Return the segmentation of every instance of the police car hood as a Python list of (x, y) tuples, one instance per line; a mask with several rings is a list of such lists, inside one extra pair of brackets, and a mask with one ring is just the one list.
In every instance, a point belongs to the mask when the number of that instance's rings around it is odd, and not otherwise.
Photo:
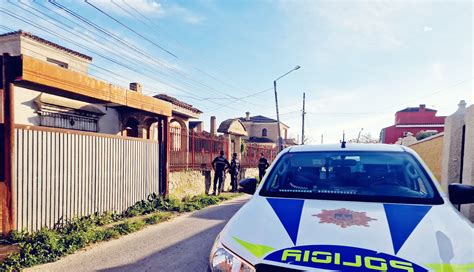
[(474, 236), (473, 225), (459, 214), (450, 204), (440, 205), (388, 204), (380, 203), (272, 198), (254, 196), (227, 224), (220, 236), (223, 245), (253, 265), (262, 264), (306, 270), (369, 271), (383, 270), (392, 271), (474, 271)]

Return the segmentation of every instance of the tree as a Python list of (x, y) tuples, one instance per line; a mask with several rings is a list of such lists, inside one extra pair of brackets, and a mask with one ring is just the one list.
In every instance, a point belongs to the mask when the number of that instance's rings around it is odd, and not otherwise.
[(359, 139), (355, 138), (349, 140), (348, 143), (379, 143), (379, 140), (372, 137), (371, 133), (370, 132), (368, 133), (361, 133)]
[(420, 131), (420, 132), (416, 134), (416, 139), (419, 141), (429, 137), (437, 134), (439, 132), (435, 131)]

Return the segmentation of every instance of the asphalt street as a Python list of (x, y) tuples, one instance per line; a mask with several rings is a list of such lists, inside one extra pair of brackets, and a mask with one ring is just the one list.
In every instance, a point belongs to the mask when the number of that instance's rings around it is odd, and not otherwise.
[(228, 201), (218, 206), (209, 207), (199, 211), (180, 216), (169, 221), (152, 226), (138, 232), (111, 241), (98, 244), (68, 256), (56, 262), (31, 268), (24, 271), (206, 271), (209, 253), (215, 238), (235, 212), (248, 200), (249, 196), (241, 196), (241, 197)]

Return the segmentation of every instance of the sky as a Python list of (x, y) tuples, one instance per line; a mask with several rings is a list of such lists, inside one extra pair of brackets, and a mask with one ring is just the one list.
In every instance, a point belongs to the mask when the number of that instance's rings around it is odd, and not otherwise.
[(438, 111), (438, 115), (449, 115), (456, 111), (458, 102), (465, 99), (469, 106), (474, 103), (473, 5), (471, 1), (293, 1), (236, 0), (218, 1), (214, 0), (172, 1), (148, 0), (108, 0), (69, 1), (12, 0), (0, 2), (0, 32), (21, 29), (93, 57), (90, 75), (125, 88), (131, 82), (142, 82), (146, 94), (166, 93), (193, 105), (203, 111), (201, 118), (208, 128), (210, 116), (215, 115), (219, 122), (229, 118), (245, 116), (245, 112), (276, 118), (273, 81), (298, 65), (302, 67), (277, 81), (277, 87), (281, 121), (290, 126), (290, 137), (301, 137), (302, 95), (306, 93), (306, 123), (305, 132), (309, 143), (319, 144), (323, 135), (324, 143), (339, 142), (344, 130), (347, 138), (355, 138), (361, 129), (378, 139), (381, 128), (393, 125), (395, 112), (409, 106), (424, 104)]

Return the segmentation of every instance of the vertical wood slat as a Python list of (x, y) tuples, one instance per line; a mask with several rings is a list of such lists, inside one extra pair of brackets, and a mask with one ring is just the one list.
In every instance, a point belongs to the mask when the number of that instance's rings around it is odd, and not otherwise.
[(15, 135), (16, 156), (15, 169), (17, 191), (15, 196), (17, 208), (15, 222), (18, 230), (35, 231), (45, 226), (52, 228), (60, 219), (67, 220), (79, 216), (108, 211), (121, 212), (137, 201), (144, 199), (151, 193), (158, 193), (159, 175), (158, 171), (159, 155), (157, 142), (139, 141), (130, 140), (125, 138), (115, 138), (50, 131), (37, 130), (31, 128), (16, 128)]

